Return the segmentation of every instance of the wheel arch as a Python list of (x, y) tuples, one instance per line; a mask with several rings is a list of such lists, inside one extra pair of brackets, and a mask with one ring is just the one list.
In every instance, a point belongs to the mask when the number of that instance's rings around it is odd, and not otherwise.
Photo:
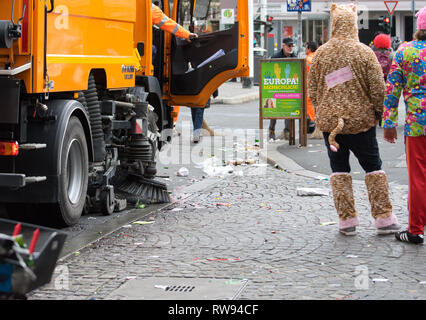
[(61, 175), (61, 170), (60, 166), (61, 160), (61, 152), (63, 144), (65, 132), (69, 121), (72, 116), (76, 116), (82, 124), (88, 148), (89, 157), (89, 161), (93, 161), (93, 148), (91, 136), (91, 132), (89, 118), (86, 111), (79, 101), (73, 100), (53, 100), (46, 103), (49, 109), (50, 115), (57, 118), (57, 120), (54, 126), (50, 131), (55, 133), (56, 135), (50, 134), (48, 140), (48, 149), (50, 149), (49, 154), (53, 155), (50, 160), (52, 168), (54, 168), (57, 175)]
[(11, 190), (7, 189), (3, 190), (2, 202), (43, 203), (54, 203), (58, 201), (58, 190), (59, 176), (61, 173), (60, 162), (61, 164), (61, 152), (67, 126), (69, 121), (72, 116), (76, 116), (82, 124), (87, 143), (89, 162), (93, 159), (93, 149), (88, 116), (83, 106), (77, 100), (62, 100), (58, 99), (45, 102), (48, 108), (45, 115), (46, 121), (29, 121), (28, 126), (28, 132), (29, 142), (46, 144), (46, 148), (38, 150), (25, 152), (20, 153), (16, 158), (15, 166), (16, 172), (23, 173), (29, 176), (46, 176), (48, 180), (34, 184), (30, 184), (18, 190)]
[(83, 127), (88, 149), (89, 158), (89, 162), (93, 162), (94, 161), (94, 157), (93, 144), (91, 131), (90, 122), (89, 118), (84, 109), (82, 110), (78, 108), (74, 110), (70, 116), (76, 116), (80, 121)]

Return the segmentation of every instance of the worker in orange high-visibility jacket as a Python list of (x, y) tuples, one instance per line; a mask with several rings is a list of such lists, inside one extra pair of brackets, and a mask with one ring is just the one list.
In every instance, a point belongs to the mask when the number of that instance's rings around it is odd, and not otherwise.
[(189, 40), (193, 39), (198, 37), (198, 35), (190, 32), (181, 26), (176, 22), (170, 18), (166, 15), (164, 13), (157, 5), (152, 4), (152, 23), (161, 29), (174, 35), (177, 37), (182, 38)]

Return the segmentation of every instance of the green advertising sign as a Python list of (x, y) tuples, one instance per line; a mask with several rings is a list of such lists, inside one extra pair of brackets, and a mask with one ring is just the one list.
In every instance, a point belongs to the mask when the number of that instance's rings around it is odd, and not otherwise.
[(282, 59), (261, 61), (260, 72), (260, 91), (262, 118), (292, 118), (297, 119), (302, 117), (303, 93), (303, 89), (302, 64), (302, 60)]

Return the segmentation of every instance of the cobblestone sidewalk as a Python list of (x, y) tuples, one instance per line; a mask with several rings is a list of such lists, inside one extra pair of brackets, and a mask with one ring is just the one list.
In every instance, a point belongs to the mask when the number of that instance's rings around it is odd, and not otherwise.
[[(248, 283), (238, 298), (247, 299), (426, 299), (426, 276), (423, 263), (426, 253), (424, 246), (418, 246), (396, 242), (393, 236), (377, 236), (371, 214), (364, 183), (354, 184), (356, 206), (360, 215), (360, 225), (357, 236), (347, 237), (339, 234), (336, 214), (331, 196), (297, 196), (296, 189), (300, 187), (331, 189), (328, 181), (303, 177), (267, 166), (265, 174), (258, 175), (257, 167), (247, 166), (243, 176), (235, 176), (223, 179), (213, 187), (201, 193), (196, 193), (147, 219), (148, 224), (126, 226), (59, 263), (58, 267), (68, 282), (58, 290), (57, 272), (49, 285), (33, 292), (28, 299), (102, 299), (131, 278), (165, 277), (247, 279)], [(406, 187), (391, 184), (390, 188), (394, 211), (405, 229), (407, 225), (406, 202)]]

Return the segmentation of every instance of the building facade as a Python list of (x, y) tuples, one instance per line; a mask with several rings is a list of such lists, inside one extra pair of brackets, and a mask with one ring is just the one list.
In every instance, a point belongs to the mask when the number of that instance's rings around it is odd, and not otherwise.
[[(394, 9), (392, 17), (390, 16), (384, 1), (372, 1), (360, 0), (358, 1), (335, 1), (339, 4), (350, 3), (357, 3), (358, 7), (358, 15), (359, 33), (360, 41), (368, 45), (380, 29), (379, 22), (379, 17), (391, 17), (391, 35), (393, 39), (397, 39), (401, 41), (411, 41), (414, 32), (413, 11), (413, 4), (415, 12), (426, 6), (426, 1), (399, 0), (394, 8), (395, 2), (388, 5), (390, 10)], [(286, 37), (292, 37), (296, 40), (300, 32), (297, 12), (287, 12), (287, 1), (277, 0), (254, 0), (254, 14), (255, 16), (262, 12), (267, 15), (273, 18), (273, 29), (269, 32), (266, 44), (268, 55), (281, 48), (282, 39)], [(309, 41), (314, 41), (319, 44), (325, 43), (328, 40), (330, 32), (330, 23), (329, 10), (330, 6), (333, 1), (321, 1), (311, 0), (311, 12), (302, 12), (302, 42), (303, 44)]]

